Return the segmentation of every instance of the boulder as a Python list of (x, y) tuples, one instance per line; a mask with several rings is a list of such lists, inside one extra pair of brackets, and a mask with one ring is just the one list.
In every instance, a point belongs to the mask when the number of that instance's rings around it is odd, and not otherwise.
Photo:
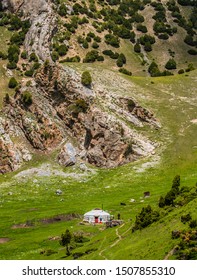
[(62, 192), (59, 188), (57, 191), (56, 189), (56, 194), (59, 195), (63, 194), (62, 193)]
[(58, 157), (58, 160), (60, 164), (66, 166), (66, 167), (69, 166), (75, 165), (77, 160), (76, 159), (76, 150), (71, 143), (66, 143), (63, 147)]

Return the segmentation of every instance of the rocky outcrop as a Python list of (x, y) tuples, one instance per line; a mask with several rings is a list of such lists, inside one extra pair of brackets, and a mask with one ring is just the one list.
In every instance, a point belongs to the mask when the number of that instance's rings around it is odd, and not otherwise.
[(60, 164), (67, 167), (67, 166), (71, 166), (76, 164), (76, 150), (71, 143), (66, 143), (61, 150), (61, 151), (58, 157), (58, 160)]
[(56, 23), (57, 17), (53, 10), (52, 6), (52, 2), (48, 0), (36, 0), (32, 1), (26, 0), (3, 0), (3, 7), (7, 8), (13, 12), (22, 12), (24, 18), (30, 20), (31, 26), (26, 36), (24, 45), (29, 55), (34, 51), (41, 61), (45, 61), (47, 59), (51, 60), (50, 52), (50, 48), (51, 40), (54, 31), (56, 27)]
[(47, 59), (51, 60), (50, 51), (50, 47), (53, 34), (56, 27), (56, 21), (57, 19), (52, 7), (51, 1), (43, 0), (39, 0), (29, 1), (25, 1), (21, 8), (25, 16), (29, 18), (31, 23), (31, 26), (26, 36), (25, 43), (25, 48), (29, 54), (35, 52), (42, 61), (44, 61)]
[(8, 131), (7, 131), (9, 127), (9, 123), (3, 119), (1, 117), (0, 119), (0, 174), (3, 174), (8, 172), (17, 170), (21, 165), (24, 161), (28, 161), (31, 160), (31, 155), (27, 149), (27, 148), (20, 144), (17, 145), (13, 143), (10, 136)]
[[(9, 119), (16, 125), (21, 129), (27, 139), (33, 147), (33, 148), (38, 149), (43, 151), (50, 150), (60, 144), (63, 138), (63, 134), (62, 129), (58, 125), (54, 119), (55, 111), (53, 108), (43, 96), (40, 96), (35, 86), (29, 88), (23, 87), (21, 91), (16, 94), (14, 99), (10, 98), (10, 102), (6, 106), (4, 111)], [(32, 104), (29, 104), (24, 101), (24, 96), (31, 96)]]
[[(119, 110), (123, 110), (137, 119), (139, 123), (143, 123), (145, 116), (150, 123), (156, 121), (149, 112), (133, 102), (132, 110), (125, 105), (125, 109), (123, 103), (131, 105), (131, 99), (116, 98), (116, 104), (111, 101), (109, 103), (106, 97), (106, 106), (114, 104), (114, 112), (112, 114), (101, 109), (97, 103), (97, 97), (92, 89), (84, 87), (80, 82), (80, 78), (73, 70), (51, 65), (46, 62), (38, 72), (35, 78), (35, 84), (28, 88), (23, 86), (20, 92), (17, 93), (14, 99), (10, 99), (5, 111), (7, 115), (13, 123), (17, 124), (23, 132), (25, 136), (34, 148), (44, 151), (48, 151), (56, 149), (61, 146), (62, 142), (68, 141), (62, 148), (58, 157), (60, 164), (67, 166), (73, 165), (79, 160), (83, 160), (100, 167), (112, 167), (126, 163), (135, 160), (140, 157), (152, 153), (155, 147), (150, 141), (129, 127), (127, 123), (127, 119), (123, 120), (117, 117), (119, 114)], [(26, 93), (31, 94), (32, 104), (26, 104), (24, 97)], [(135, 114), (135, 108), (139, 108), (144, 115)]]
[(3, 8), (7, 8), (13, 12), (14, 12), (18, 11), (24, 2), (24, 0), (2, 0), (2, 4)]
[(109, 93), (105, 92), (101, 92), (101, 96), (100, 100), (102, 104), (106, 109), (106, 110), (110, 109), (110, 111), (114, 113), (118, 116), (120, 116), (129, 123), (133, 124), (137, 127), (143, 127), (145, 123), (150, 125), (154, 127), (155, 128), (161, 128), (160, 124), (154, 116), (154, 114), (147, 109), (139, 105), (137, 101), (130, 97), (126, 97), (118, 96), (117, 94)]

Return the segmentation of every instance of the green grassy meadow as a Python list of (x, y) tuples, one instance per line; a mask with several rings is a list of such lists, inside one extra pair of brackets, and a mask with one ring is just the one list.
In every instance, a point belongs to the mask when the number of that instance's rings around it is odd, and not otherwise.
[[(34, 160), (14, 173), (0, 176), (0, 238), (9, 238), (8, 242), (0, 244), (0, 259), (73, 259), (73, 256), (66, 257), (64, 248), (59, 245), (59, 237), (68, 228), (72, 233), (81, 232), (89, 240), (85, 243), (73, 245), (72, 253), (81, 253), (80, 259), (164, 259), (165, 255), (175, 246), (175, 241), (171, 239), (171, 231), (188, 227), (180, 222), (180, 214), (185, 213), (191, 213), (193, 218), (197, 218), (197, 198), (184, 206), (173, 210), (157, 222), (142, 230), (131, 234), (131, 227), (134, 223), (135, 217), (144, 206), (150, 204), (153, 209), (158, 209), (158, 198), (170, 190), (173, 178), (178, 173), (181, 177), (181, 186), (194, 186), (197, 181), (197, 124), (193, 121), (197, 119), (196, 106), (197, 70), (184, 75), (180, 75), (169, 77), (152, 78), (148, 77), (129, 77), (116, 73), (118, 78), (125, 83), (126, 93), (123, 87), (116, 90), (118, 94), (135, 96), (139, 103), (145, 106), (154, 112), (162, 127), (159, 131), (145, 125), (144, 132), (151, 140), (159, 143), (154, 155), (126, 165), (108, 170), (104, 169), (94, 169), (95, 173), (83, 175), (79, 180), (69, 176), (65, 178), (60, 176), (40, 177), (36, 175), (19, 179), (15, 177), (19, 172), (33, 167), (37, 167), (46, 162), (52, 162), (50, 155), (43, 157), (38, 155)], [(84, 213), (96, 207), (103, 207), (117, 219), (118, 212), (125, 223), (123, 226), (107, 229), (102, 225), (95, 226), (80, 224)], [(105, 70), (101, 64), (90, 65), (68, 64), (80, 72), (87, 67), (91, 71), (95, 86), (101, 69), (108, 74), (103, 76), (106, 89), (110, 87), (110, 80), (114, 75), (113, 71)], [(46, 220), (58, 215), (74, 214), (82, 215), (67, 221), (46, 222)], [(69, 173), (79, 174), (84, 173), (77, 167), (70, 167), (65, 170), (53, 163), (53, 168)], [(144, 199), (143, 196), (144, 191), (150, 191), (151, 197)], [(55, 191), (61, 188), (62, 194), (58, 196)], [(117, 229), (122, 238), (118, 242)], [(126, 205), (119, 205), (123, 201)], [(134, 203), (129, 201), (135, 199)]]

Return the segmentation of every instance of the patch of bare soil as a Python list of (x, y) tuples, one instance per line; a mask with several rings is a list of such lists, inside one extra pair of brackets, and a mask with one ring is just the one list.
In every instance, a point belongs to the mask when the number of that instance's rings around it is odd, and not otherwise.
[[(49, 224), (57, 222), (66, 221), (70, 221), (74, 219), (82, 219), (82, 216), (78, 214), (74, 213), (69, 213), (71, 214), (63, 214), (55, 216), (49, 218), (45, 218), (37, 221), (39, 224), (39, 222), (43, 224)], [(28, 228), (32, 228), (35, 224), (35, 220), (30, 220), (25, 223), (21, 224), (16, 224), (11, 227), (11, 229)]]
[(8, 238), (2, 237), (4, 238), (0, 238), (0, 244), (2, 244), (6, 243), (10, 241), (10, 239)]
[(15, 229), (24, 228), (31, 228), (32, 226), (33, 225), (29, 225), (26, 223), (22, 224), (17, 224), (12, 226), (11, 229)]
[(197, 124), (197, 119), (194, 119), (190, 121), (192, 122), (190, 123)]
[(44, 224), (49, 224), (62, 221), (70, 221), (74, 219), (78, 219), (83, 217), (82, 216), (78, 214), (74, 213), (70, 213), (72, 214), (60, 215), (58, 215), (53, 217), (41, 219), (40, 222)]

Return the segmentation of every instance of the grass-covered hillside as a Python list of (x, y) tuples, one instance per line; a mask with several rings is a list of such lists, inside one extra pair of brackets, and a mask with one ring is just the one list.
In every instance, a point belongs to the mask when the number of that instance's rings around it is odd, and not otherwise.
[[(135, 75), (143, 75), (148, 72), (153, 76), (168, 75), (184, 71), (191, 68), (187, 66), (193, 62), (196, 67), (195, 58), (197, 53), (196, 48), (196, 11), (195, 2), (191, 1), (172, 0), (168, 1), (153, 1), (149, 0), (139, 1), (79, 1), (70, 1), (62, 0), (57, 2), (57, 11), (59, 15), (59, 30), (53, 40), (53, 46), (52, 59), (61, 61), (94, 62), (100, 61), (104, 64), (113, 69), (119, 70), (124, 68)], [(149, 67), (153, 61), (156, 64), (152, 72)]]

